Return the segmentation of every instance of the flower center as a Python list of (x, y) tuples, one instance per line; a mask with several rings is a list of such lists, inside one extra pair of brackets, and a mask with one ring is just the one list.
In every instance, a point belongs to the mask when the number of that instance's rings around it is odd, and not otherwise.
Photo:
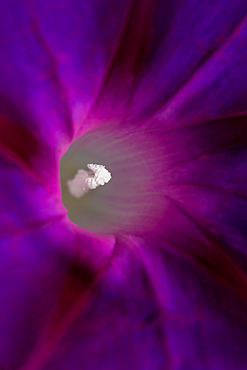
[(165, 191), (165, 165), (163, 144), (164, 138), (158, 132), (150, 130), (138, 130), (134, 127), (121, 128), (113, 124), (90, 131), (73, 142), (60, 160), (60, 178), (62, 201), (68, 211), (68, 218), (75, 224), (85, 229), (104, 234), (117, 234), (121, 233), (139, 235), (147, 234), (157, 228), (163, 228), (163, 219)]
[(102, 186), (109, 182), (112, 176), (110, 172), (103, 165), (93, 164), (87, 164), (89, 171), (86, 171), (82, 169), (79, 169), (73, 179), (67, 181), (68, 190), (71, 195), (77, 198), (80, 198), (90, 190), (95, 189), (100, 186)]

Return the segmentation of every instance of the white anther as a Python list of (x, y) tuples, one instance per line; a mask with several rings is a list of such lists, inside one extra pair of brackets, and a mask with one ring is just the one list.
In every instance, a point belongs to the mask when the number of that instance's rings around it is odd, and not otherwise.
[(90, 171), (86, 171), (82, 169), (78, 170), (78, 171), (73, 179), (67, 181), (68, 189), (71, 195), (77, 198), (80, 198), (90, 190), (95, 189), (99, 186), (102, 186), (110, 181), (111, 177), (111, 173), (102, 165), (92, 164), (88, 164), (87, 166)]

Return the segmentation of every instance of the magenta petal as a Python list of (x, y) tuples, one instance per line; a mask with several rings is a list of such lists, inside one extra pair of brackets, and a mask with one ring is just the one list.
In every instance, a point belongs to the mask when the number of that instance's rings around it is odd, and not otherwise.
[[(140, 252), (143, 263), (155, 292), (160, 314), (158, 322), (162, 325), (166, 340), (165, 344), (171, 360), (171, 369), (219, 369), (239, 367), (244, 368), (246, 361), (246, 357), (243, 344), (246, 340), (246, 327), (247, 323), (245, 314), (246, 308), (246, 276), (235, 266), (231, 258), (227, 258), (224, 252), (217, 251), (217, 245), (210, 245), (207, 241), (208, 246), (205, 256), (197, 247), (198, 258), (194, 258), (178, 249), (163, 245), (150, 245)], [(205, 246), (203, 240), (198, 238), (197, 245), (202, 251)], [(189, 245), (189, 240), (183, 240)], [(229, 348), (226, 354), (224, 348)], [(239, 294), (235, 295), (237, 289)], [(234, 343), (231, 341), (234, 336)]]
[(247, 53), (245, 40), (247, 36), (247, 18), (245, 17), (243, 21), (235, 27), (233, 31), (229, 36), (211, 56), (208, 60), (200, 66), (173, 98), (168, 101), (156, 116), (165, 120), (169, 126), (175, 126), (194, 123), (199, 123), (209, 119), (228, 117), (246, 116), (247, 108), (246, 100), (247, 90), (246, 65)]
[[(33, 348), (42, 327), (45, 323), (50, 314), (57, 299), (71, 257), (65, 254), (67, 243), (71, 243), (68, 232), (64, 231), (61, 225), (53, 223), (53, 226), (45, 229), (36, 228), (35, 230), (16, 234), (12, 233), (12, 237), (1, 238), (1, 262), (0, 273), (1, 277), (0, 282), (1, 287), (0, 348), (0, 364), (3, 369), (13, 369), (19, 368), (25, 361), (29, 353)], [(58, 244), (60, 246), (59, 255), (57, 251)]]
[[(246, 306), (234, 293), (231, 278), (242, 287), (243, 281), (236, 269), (227, 274), (227, 269), (234, 265), (227, 265), (223, 258), (221, 271), (214, 270), (213, 266), (203, 265), (204, 260), (186, 259), (179, 251), (156, 244), (145, 245), (145, 242), (131, 238), (118, 239), (109, 264), (106, 264), (99, 274), (100, 280), (93, 279), (90, 270), (86, 270), (76, 264), (72, 264), (65, 279), (63, 292), (67, 292), (67, 296), (61, 295), (58, 301), (64, 316), (59, 318), (58, 311), (53, 311), (53, 322), (47, 321), (49, 330), (41, 330), (42, 335), (40, 339), (33, 342), (33, 351), (24, 363), (23, 369), (43, 369), (48, 370), (56, 368), (63, 370), (71, 368), (80, 370), (82, 361), (84, 370), (97, 369), (106, 369), (115, 370), (121, 361), (123, 368), (132, 368), (144, 370), (164, 368), (210, 369), (225, 368), (244, 368), (245, 358), (246, 324)], [(57, 279), (64, 269), (60, 267), (60, 273), (56, 273)], [(87, 285), (91, 288), (89, 292), (85, 289)], [(48, 293), (54, 286), (53, 280)], [(56, 285), (60, 287), (59, 279)], [(69, 301), (75, 305), (68, 305)]]
[(1, 215), (0, 235), (22, 234), (34, 228), (48, 224), (54, 220), (64, 218), (65, 214), (64, 207), (60, 204), (59, 194), (56, 193), (48, 187), (44, 186), (44, 183), (37, 182), (37, 178), (33, 174), (23, 170), (18, 167), (10, 160), (2, 155), (0, 157), (0, 167), (2, 175), (0, 186), (0, 195), (1, 209), (4, 210)]
[[(70, 231), (63, 223), (52, 220), (49, 225), (39, 225), (35, 228), (19, 233), (12, 233), (11, 237), (1, 237), (0, 283), (1, 291), (0, 340), (0, 365), (5, 369), (43, 369), (47, 362), (54, 356), (61, 341), (74, 321), (73, 317), (82, 312), (87, 299), (91, 300), (91, 285), (93, 281), (98, 279), (109, 262), (114, 244), (113, 238), (95, 238)], [(82, 244), (86, 250), (81, 250)]]
[(36, 181), (53, 191), (57, 191), (57, 172), (58, 162), (57, 153), (55, 153), (47, 143), (38, 136), (36, 130), (32, 129), (27, 123), (26, 118), (21, 116), (20, 112), (16, 111), (16, 107), (8, 107), (12, 109), (10, 111), (11, 120), (5, 117), (0, 114), (0, 150), (15, 166), (19, 168), (19, 171), (23, 171), (22, 176), (28, 176), (33, 177), (33, 181)]
[(192, 125), (180, 130), (189, 133), (194, 140), (190, 151), (192, 154), (192, 147), (198, 153), (188, 161), (176, 165), (167, 172), (167, 186), (169, 197), (175, 201), (178, 205), (203, 227), (208, 229), (224, 243), (226, 249), (231, 249), (231, 253), (240, 253), (245, 259), (246, 253), (246, 229), (247, 219), (246, 215), (247, 177), (246, 145), (247, 141), (246, 119), (243, 116), (238, 118), (226, 119), (204, 123), (197, 126)]
[[(1, 293), (0, 322), (0, 368), (7, 370), (114, 370), (118, 369), (155, 370), (245, 370), (247, 362), (246, 347), (247, 338), (246, 213), (247, 178), (246, 83), (246, 20), (247, 4), (244, 0), (167, 1), (63, 0), (59, 2), (9, 0), (0, 4), (1, 35), (0, 120), (1, 179), (0, 183), (1, 227), (0, 289)], [(96, 222), (96, 228), (77, 222), (80, 226), (109, 235), (102, 237), (74, 226), (65, 215), (58, 183), (58, 160), (75, 138), (76, 153), (68, 167), (70, 175), (88, 160), (109, 166), (113, 176), (109, 186), (97, 190), (81, 201), (81, 205), (92, 202), (89, 214), (79, 207), (78, 218)], [(62, 188), (67, 181), (61, 176)]]
[[(246, 78), (245, 73), (246, 49), (245, 45), (247, 4), (242, 0), (234, 2), (222, 0), (197, 2), (193, 0), (175, 3), (168, 6), (168, 2), (160, 2), (156, 17), (156, 26), (153, 41), (153, 54), (146, 62), (148, 71), (140, 81), (131, 108), (131, 113), (135, 118), (146, 119), (159, 112), (167, 121), (167, 125), (171, 124), (170, 120), (177, 120), (176, 124), (180, 123), (187, 118), (182, 110), (188, 109), (188, 120), (201, 118), (205, 113), (207, 117), (223, 114), (227, 111), (238, 113), (247, 110), (243, 98), (246, 94)], [(169, 20), (166, 24), (167, 30), (164, 26), (166, 16)]]
[(4, 99), (11, 104), (17, 104), (17, 108), (32, 119), (32, 125), (47, 142), (54, 147), (56, 143), (63, 144), (72, 138), (74, 130), (81, 129), (81, 125), (101, 85), (108, 61), (111, 55), (115, 37), (118, 32), (125, 9), (125, 2), (109, 0), (103, 4), (99, 1), (87, 2), (64, 0), (58, 3), (54, 2), (32, 1), (25, 4), (12, 0), (7, 3), (2, 3), (0, 8), (1, 20), (1, 34), (5, 36), (1, 38), (1, 89)]

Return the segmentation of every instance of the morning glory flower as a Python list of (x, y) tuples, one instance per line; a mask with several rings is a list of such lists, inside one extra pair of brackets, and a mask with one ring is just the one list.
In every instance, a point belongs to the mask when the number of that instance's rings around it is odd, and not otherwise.
[(246, 122), (247, 100), (246, 48), (247, 28), (247, 3), (243, 0), (180, 0), (106, 0), (16, 1), (1, 1), (0, 10), (0, 159), (1, 170), (0, 193), (1, 208), (0, 309), (0, 368), (6, 370), (115, 370), (119, 369), (154, 370), (243, 370), (247, 368), (246, 261), (247, 229), (247, 127)]

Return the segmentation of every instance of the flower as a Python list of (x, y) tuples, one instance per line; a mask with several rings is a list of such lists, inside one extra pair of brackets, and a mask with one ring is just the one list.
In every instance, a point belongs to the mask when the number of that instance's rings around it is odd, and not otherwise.
[[(0, 119), (1, 193), (1, 250), (0, 367), (6, 370), (78, 370), (154, 369), (191, 370), (246, 369), (246, 230), (247, 160), (246, 98), (247, 88), (246, 63), (247, 4), (244, 0), (166, 1), (156, 0), (108, 0), (102, 1), (66, 0), (46, 2), (37, 0), (22, 2), (11, 0), (0, 5), (1, 48)], [(78, 199), (69, 193), (67, 182), (75, 177), (79, 170), (92, 163), (103, 165), (113, 175), (110, 182)]]

